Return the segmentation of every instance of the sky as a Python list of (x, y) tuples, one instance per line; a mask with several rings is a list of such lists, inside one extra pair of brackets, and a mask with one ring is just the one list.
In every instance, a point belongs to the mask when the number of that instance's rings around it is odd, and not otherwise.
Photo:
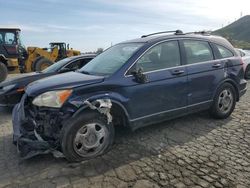
[(250, 0), (244, 0), (231, 1), (225, 0), (124, 0), (43, 0), (0, 0), (0, 5), (1, 9), (0, 14), (1, 19), (0, 23), (0, 27), (19, 27), (22, 31), (22, 40), (25, 46), (30, 46), (47, 47), (50, 42), (64, 42), (69, 43), (72, 48), (80, 50), (84, 52), (94, 51), (98, 48), (106, 48), (114, 44), (127, 40), (140, 37), (141, 35), (155, 32), (180, 29), (185, 32), (207, 30), (216, 30), (240, 18), (242, 16), (250, 14)]

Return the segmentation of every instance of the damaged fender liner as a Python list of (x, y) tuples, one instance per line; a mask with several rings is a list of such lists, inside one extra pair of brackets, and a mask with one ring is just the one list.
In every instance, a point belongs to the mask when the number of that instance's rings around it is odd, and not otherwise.
[(107, 119), (107, 122), (108, 124), (112, 122), (112, 116), (110, 112), (112, 105), (112, 103), (110, 99), (98, 99), (92, 102), (92, 103), (87, 100), (84, 101), (84, 104), (88, 105), (90, 109), (95, 110), (96, 110), (100, 113), (106, 115)]
[[(52, 153), (54, 157), (58, 158), (60, 157), (64, 157), (63, 153), (60, 150), (60, 141), (58, 137), (56, 140), (45, 139), (42, 133), (39, 134), (37, 130), (39, 127), (44, 125), (37, 125), (34, 119), (28, 121), (29, 117), (26, 117), (24, 110), (24, 96), (20, 103), (19, 103), (14, 107), (12, 115), (13, 131), (13, 143), (17, 143), (17, 149), (21, 159), (28, 159), (37, 155), (44, 154)], [(108, 124), (112, 122), (112, 116), (110, 112), (112, 105), (111, 99), (97, 99), (92, 102), (86, 100), (81, 104), (93, 110), (97, 110), (101, 114), (105, 115), (107, 118), (107, 122)], [(25, 126), (32, 126), (32, 130), (26, 130)]]

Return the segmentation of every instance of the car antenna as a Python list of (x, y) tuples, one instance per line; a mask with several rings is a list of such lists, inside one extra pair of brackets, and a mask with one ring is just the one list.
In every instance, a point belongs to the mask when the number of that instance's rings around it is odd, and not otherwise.
[(174, 33), (175, 35), (179, 35), (183, 34), (182, 30), (175, 30), (173, 31), (165, 31), (153, 33), (145, 35), (142, 35), (141, 38), (144, 38), (149, 36), (161, 34), (168, 33)]

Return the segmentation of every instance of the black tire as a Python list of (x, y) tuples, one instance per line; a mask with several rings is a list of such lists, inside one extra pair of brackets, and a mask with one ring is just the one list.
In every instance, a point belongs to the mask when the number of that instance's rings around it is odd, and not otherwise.
[(40, 61), (39, 59), (35, 65), (35, 71), (39, 71), (38, 72), (43, 70), (53, 64), (53, 62), (45, 58), (41, 58)]
[(8, 73), (8, 70), (5, 64), (1, 62), (0, 63), (0, 82), (4, 81), (7, 77)]
[(35, 71), (35, 67), (37, 63), (40, 59), (45, 58), (42, 56), (38, 56), (40, 57), (35, 58), (32, 64), (31, 69), (33, 71)]
[[(61, 139), (61, 148), (63, 153), (68, 161), (73, 162), (77, 162), (90, 159), (101, 155), (105, 153), (109, 150), (113, 143), (114, 137), (114, 128), (112, 123), (108, 124), (105, 117), (99, 113), (95, 112), (86, 112), (83, 114), (81, 114), (76, 117), (71, 119), (64, 123), (62, 130)], [(93, 142), (93, 135), (94, 134), (88, 133), (92, 135), (82, 138), (82, 143), (77, 143), (76, 141), (79, 131), (85, 128), (86, 131), (85, 134), (88, 135), (87, 125), (91, 125), (95, 124), (95, 133), (96, 131), (96, 125), (102, 124), (105, 135), (100, 140), (97, 135), (94, 136), (95, 140), (95, 144), (102, 145), (97, 147), (97, 152), (88, 148), (89, 149), (85, 150), (87, 145), (91, 142)], [(85, 155), (80, 153), (81, 151), (86, 152), (90, 152)], [(102, 143), (100, 143), (101, 141), (102, 139)], [(82, 134), (84, 133), (79, 133)]]
[(246, 68), (245, 73), (245, 77), (246, 79), (250, 79), (250, 66), (249, 64)]
[(211, 116), (217, 119), (225, 119), (230, 116), (234, 109), (236, 104), (236, 93), (235, 89), (233, 85), (229, 83), (225, 83), (219, 87), (214, 98), (213, 104), (210, 110), (210, 114), (213, 115)]

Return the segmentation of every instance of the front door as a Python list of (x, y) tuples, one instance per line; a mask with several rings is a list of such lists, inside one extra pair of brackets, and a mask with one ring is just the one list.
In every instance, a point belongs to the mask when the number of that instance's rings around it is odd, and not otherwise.
[[(179, 109), (180, 110), (184, 111), (187, 104), (187, 73), (186, 68), (182, 66), (181, 61), (180, 50), (178, 41), (167, 41), (156, 45), (148, 50), (143, 56), (141, 56), (128, 73), (125, 78), (127, 87), (123, 87), (123, 92), (129, 100), (126, 104), (131, 120), (132, 121), (142, 120), (149, 119), (149, 122), (152, 118), (157, 116), (163, 120), (166, 114), (170, 112), (174, 112), (178, 113)], [(138, 83), (135, 78), (130, 72), (135, 69), (142, 69), (143, 74), (147, 76), (148, 80), (146, 83)]]

